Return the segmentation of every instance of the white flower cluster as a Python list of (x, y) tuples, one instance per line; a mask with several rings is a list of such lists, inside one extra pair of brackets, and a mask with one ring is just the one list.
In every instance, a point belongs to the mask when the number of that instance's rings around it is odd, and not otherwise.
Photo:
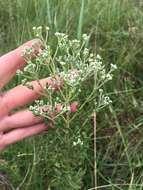
[(55, 102), (53, 103), (55, 104), (51, 104), (54, 102), (47, 101), (46, 100), (46, 104), (43, 100), (35, 100), (34, 105), (33, 107), (32, 104), (29, 108), (29, 110), (33, 112), (34, 114), (38, 116), (39, 115), (49, 118), (52, 116), (55, 117), (57, 117), (58, 113), (60, 115), (64, 113), (69, 113), (74, 112), (74, 110), (77, 106), (77, 104), (75, 102), (70, 105), (71, 104), (62, 104), (59, 100), (59, 98), (55, 98), (60, 102)]
[(63, 71), (59, 73), (59, 75), (66, 83), (72, 87), (77, 86), (75, 85), (79, 85), (79, 84), (82, 79), (80, 75), (81, 75), (81, 70), (70, 70), (66, 72)]
[(80, 145), (78, 146), (83, 146), (83, 141), (82, 141), (80, 136), (78, 136), (76, 141), (73, 141), (73, 146), (77, 146)]
[(98, 91), (98, 97), (96, 101), (95, 102), (95, 106), (97, 107), (97, 111), (98, 111), (104, 107), (110, 104), (111, 102), (112, 104), (112, 101), (109, 96), (108, 96), (104, 94), (104, 91), (101, 87)]
[[(24, 50), (22, 55), (28, 62), (27, 66), (22, 71), (18, 71), (18, 75), (23, 75), (27, 79), (29, 79), (29, 76), (34, 75), (39, 76), (39, 73), (44, 71), (45, 72), (52, 77), (57, 76), (59, 77), (63, 84), (62, 88), (57, 96), (64, 106), (62, 108), (63, 112), (68, 111), (70, 108), (70, 102), (74, 100), (75, 101), (79, 101), (73, 98), (78, 97), (78, 94), (81, 93), (81, 86), (86, 83), (87, 80), (90, 80), (93, 85), (92, 93), (94, 97), (94, 101), (96, 102), (96, 107), (101, 108), (107, 105), (112, 102), (108, 96), (104, 95), (103, 90), (101, 89), (104, 84), (108, 81), (112, 79), (114, 70), (116, 70), (116, 65), (112, 64), (110, 65), (109, 69), (106, 69), (102, 59), (100, 55), (96, 54), (88, 49), (87, 46), (89, 39), (89, 35), (83, 34), (81, 41), (77, 40), (78, 39), (70, 40), (67, 34), (56, 32), (55, 35), (57, 39), (57, 45), (54, 52), (52, 50), (54, 49), (49, 45), (48, 45), (43, 41), (44, 47), (41, 44), (41, 42), (34, 44), (30, 49), (26, 47)], [(48, 109), (44, 107), (44, 109), (50, 111), (51, 108), (54, 112), (56, 109), (56, 100), (53, 96), (50, 91), (50, 87), (46, 89), (47, 93), (51, 94), (50, 97), (50, 102), (44, 102), (43, 106), (44, 106), (48, 106)], [(39, 38), (43, 40), (41, 27), (36, 28), (32, 28)], [(30, 110), (34, 110), (37, 115), (39, 111), (38, 110), (42, 103), (38, 102), (33, 108), (31, 105)], [(47, 32), (46, 37), (46, 41), (49, 34), (49, 29), (47, 26), (46, 30)], [(34, 56), (34, 60), (31, 61), (31, 57)], [(42, 115), (43, 112), (40, 110)], [(88, 85), (87, 88), (88, 91)]]
[(25, 66), (23, 71), (26, 72), (31, 72), (31, 74), (34, 70), (35, 72), (36, 66), (32, 61), (28, 61), (28, 62), (27, 66)]

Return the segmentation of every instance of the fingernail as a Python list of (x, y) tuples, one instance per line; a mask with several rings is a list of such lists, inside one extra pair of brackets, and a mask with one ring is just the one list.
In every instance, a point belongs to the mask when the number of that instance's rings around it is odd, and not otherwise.
[(78, 103), (79, 102), (73, 102), (72, 104), (71, 102), (70, 109), (72, 113), (73, 111), (73, 113), (77, 111)]

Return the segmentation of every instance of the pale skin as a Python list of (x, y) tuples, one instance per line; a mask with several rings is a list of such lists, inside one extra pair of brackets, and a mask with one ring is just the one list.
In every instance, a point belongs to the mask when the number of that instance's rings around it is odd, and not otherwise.
[[(40, 86), (37, 81), (33, 81), (32, 84), (35, 90), (31, 90), (25, 86), (20, 85), (4, 93), (0, 93), (0, 151), (3, 150), (10, 145), (17, 142), (22, 140), (28, 137), (42, 133), (48, 129), (48, 126), (45, 126), (43, 117), (37, 117), (32, 114), (32, 112), (27, 109), (23, 109), (19, 111), (13, 113), (12, 111), (16, 108), (26, 105), (30, 103), (39, 97), (39, 93), (42, 90), (41, 85), (43, 87), (48, 84), (51, 85), (52, 82), (50, 78), (48, 78), (40, 80)], [(2, 90), (5, 85), (13, 78), (16, 73), (17, 70), (23, 68), (26, 63), (22, 57), (21, 56), (21, 51), (23, 50), (24, 46), (28, 46), (31, 47), (33, 40), (27, 42), (21, 46), (7, 54), (2, 56), (0, 59), (0, 89)]]

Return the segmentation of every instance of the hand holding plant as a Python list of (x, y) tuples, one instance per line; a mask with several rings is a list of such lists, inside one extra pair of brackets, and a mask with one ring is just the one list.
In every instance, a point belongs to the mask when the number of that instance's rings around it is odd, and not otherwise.
[[(36, 80), (30, 83), (34, 87), (35, 91), (31, 90), (28, 88), (22, 85), (20, 85), (6, 92), (1, 92), (0, 95), (0, 150), (4, 150), (7, 146), (25, 138), (38, 134), (46, 130), (47, 130), (47, 126), (45, 126), (43, 117), (35, 117), (32, 113), (32, 112), (27, 109), (24, 109), (14, 113), (12, 113), (12, 110), (19, 107), (29, 103), (38, 98), (38, 94), (46, 84), (50, 81), (52, 85), (52, 81), (46, 78), (47, 79), (42, 79), (40, 82), (41, 86)], [(39, 39), (35, 39), (28, 42), (16, 49), (5, 55), (0, 58), (0, 87), (1, 91), (2, 89), (12, 78), (15, 74), (17, 70), (23, 68), (23, 65), (24, 67), (26, 63), (24, 60), (21, 56), (21, 52), (25, 46), (25, 45), (29, 47), (33, 44), (35, 44), (36, 48), (35, 46), (34, 52), (37, 53), (42, 47), (42, 43)]]

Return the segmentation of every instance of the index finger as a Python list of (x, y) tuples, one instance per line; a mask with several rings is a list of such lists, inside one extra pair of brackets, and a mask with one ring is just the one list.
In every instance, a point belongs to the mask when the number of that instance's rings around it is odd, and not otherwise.
[(42, 41), (39, 39), (35, 39), (27, 42), (22, 45), (14, 50), (4, 55), (0, 58), (0, 89), (6, 84), (10, 81), (10, 80), (15, 74), (17, 69), (19, 69), (25, 65), (27, 63), (21, 55), (22, 51), (26, 45), (26, 47), (28, 46), (29, 48), (32, 47), (33, 43), (34, 44), (38, 45), (36, 47), (40, 49), (42, 46)]

